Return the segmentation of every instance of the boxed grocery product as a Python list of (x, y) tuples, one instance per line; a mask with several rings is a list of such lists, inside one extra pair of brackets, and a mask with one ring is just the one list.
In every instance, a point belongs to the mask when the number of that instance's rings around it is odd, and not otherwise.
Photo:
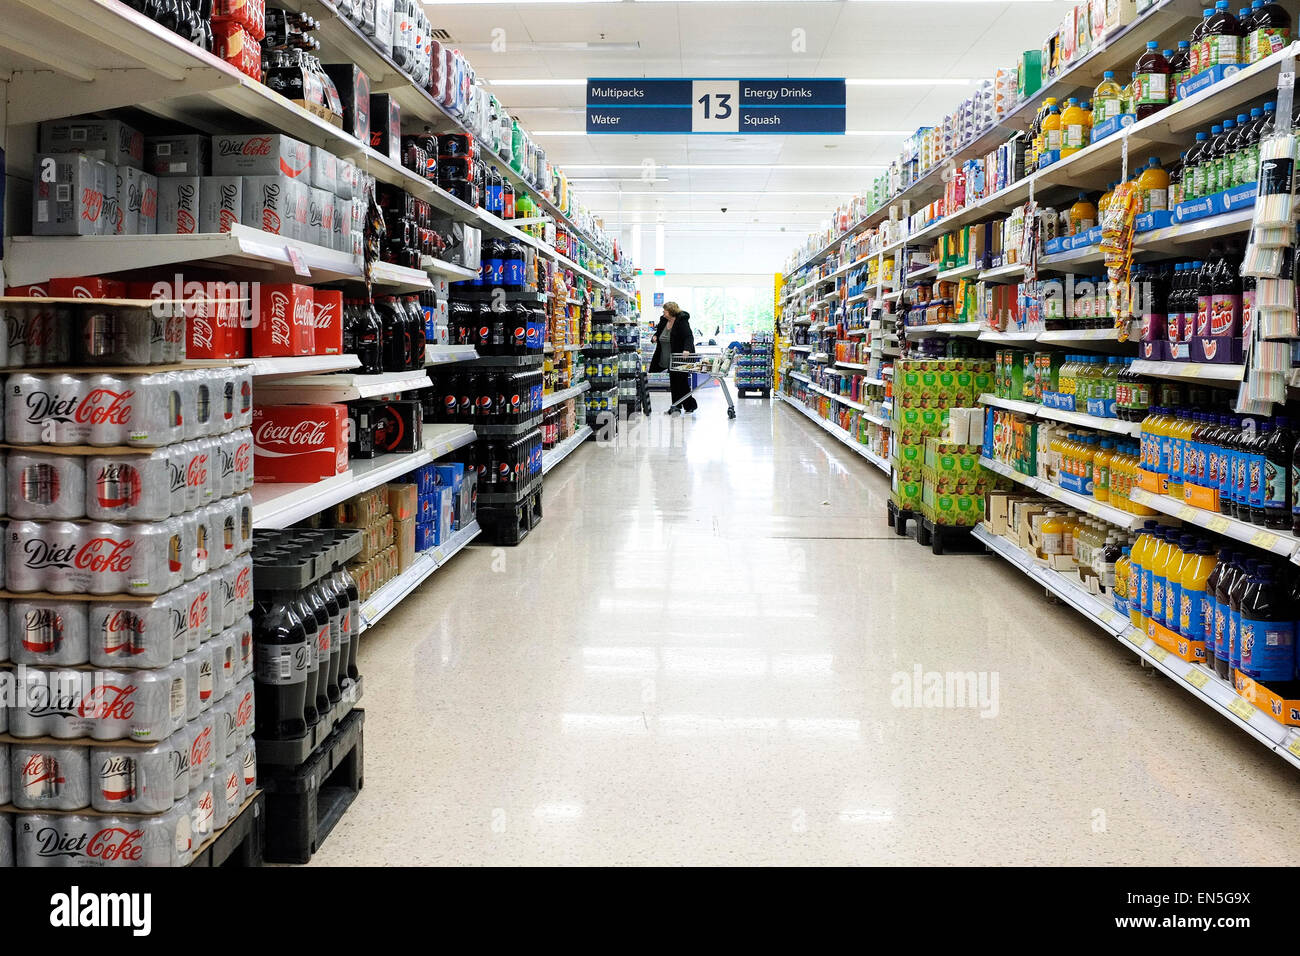
[(133, 166), (117, 166), (116, 171), (116, 185), (119, 217), (114, 235), (152, 235), (157, 233), (158, 211), (158, 178)]
[(173, 136), (149, 136), (144, 139), (145, 165), (149, 172), (159, 177), (207, 175), (210, 164), (211, 150), (211, 137), (199, 133)]
[(32, 235), (72, 235), (89, 236), (106, 234), (105, 202), (110, 186), (115, 190), (116, 182), (115, 168), (84, 153), (68, 152), (64, 153), (38, 153), (35, 158), (32, 228)]
[(394, 521), (394, 541), (397, 559), (397, 572), (401, 573), (407, 570), (412, 564), (417, 553), (416, 542), (416, 522), (415, 517), (400, 519)]
[(255, 405), (253, 423), (255, 480), (265, 482), (311, 482), (347, 472), (348, 463), (346, 407), (340, 404), (318, 404), (314, 405)]
[(80, 153), (115, 166), (129, 166), (144, 169), (144, 139), (141, 133), (118, 119), (71, 118), (41, 123), (39, 129), (39, 149), (41, 153)]
[(243, 176), (205, 176), (200, 179), (199, 206), (199, 230), (203, 233), (229, 233), (233, 225), (240, 222), (244, 211), (243, 198)]
[(370, 82), (366, 74), (355, 64), (326, 64), (323, 69), (334, 82), (339, 94), (343, 109), (343, 130), (364, 144), (370, 141)]
[(922, 489), (921, 508), (922, 514), (936, 525), (955, 527), (972, 527), (979, 523), (983, 516), (984, 499), (983, 494), (959, 493), (951, 493), (938, 490), (930, 482), (925, 482)]
[(334, 527), (345, 528), (364, 528), (371, 525), (388, 512), (388, 498), (381, 489), (375, 488), (363, 492), (335, 505), (329, 514), (329, 524)]
[(387, 491), (390, 511), (396, 520), (417, 519), (418, 515), (418, 485), (410, 483), (390, 483), (384, 487)]
[(372, 93), (370, 102), (371, 120), (370, 144), (373, 149), (397, 163), (401, 163), (401, 127), (400, 106), (392, 94), (384, 93)]
[(199, 204), (201, 178), (196, 176), (167, 176), (158, 179), (158, 201), (157, 234), (182, 235), (194, 234), (199, 231)]
[(314, 293), (311, 287), (294, 283), (262, 284), (258, 301), (259, 312), (257, 320), (251, 331), (252, 354), (261, 357), (307, 355), (314, 354), (315, 304)]
[(315, 242), (315, 234), (309, 225), (312, 188), (303, 180), (292, 179), (288, 181), (287, 188), (286, 210), (289, 224), (289, 237), (302, 242)]
[(1042, 54), (1041, 50), (1029, 50), (1022, 53), (1019, 59), (1017, 70), (1017, 90), (1019, 99), (1023, 100), (1034, 95), (1042, 86), (1044, 72)]
[(293, 238), (293, 223), (290, 205), (293, 180), (283, 175), (244, 176), (242, 186), (243, 213), (240, 221), (245, 225), (288, 238)]
[(313, 289), (314, 323), (314, 354), (323, 355), (334, 355), (342, 353), (343, 295), (342, 290)]
[(81, 277), (57, 277), (48, 281), (49, 296), (56, 298), (97, 299), (120, 298), (125, 297), (127, 288), (123, 282), (98, 276), (85, 276)]
[(285, 135), (259, 133), (243, 135), (217, 135), (212, 137), (211, 160), (213, 174), (219, 176), (238, 175), (252, 177), (282, 176), (291, 179), (310, 176), (311, 151), (308, 145)]
[(370, 410), (374, 420), (375, 436), (374, 440), (376, 451), (380, 453), (405, 452), (416, 451), (423, 447), (423, 412), (419, 400), (372, 401)]

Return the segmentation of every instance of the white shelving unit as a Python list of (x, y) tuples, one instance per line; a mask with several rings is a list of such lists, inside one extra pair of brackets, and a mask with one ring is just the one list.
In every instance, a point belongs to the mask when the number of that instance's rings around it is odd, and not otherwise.
[(1119, 527), (1131, 530), (1141, 526), (1146, 517), (1132, 514), (1099, 502), (1088, 496), (1074, 493), (1042, 479), (1022, 474), (1001, 462), (982, 456), (980, 460), (985, 467), (1009, 478), (1045, 496), (1053, 498), (1071, 507), (1099, 518)]
[(1053, 409), (1032, 402), (1004, 399), (984, 392), (977, 399), (982, 404), (1006, 409), (1034, 417), (1073, 424), (1083, 427), (1136, 437), (1141, 434), (1141, 424), (1136, 422), (1127, 422), (1116, 419), (1103, 418), (1082, 413)]
[(478, 536), (481, 530), (476, 519), (468, 525), (453, 533), (444, 544), (417, 554), (410, 567), (375, 591), (361, 607), (360, 633), (372, 627), (408, 595)]
[(319, 372), (329, 372), (342, 371), (359, 367), (360, 361), (356, 355), (346, 354), (256, 358), (243, 360), (234, 360), (234, 364), (243, 364), (250, 369), (255, 380), (267, 382), (282, 378), (287, 378)]
[(773, 392), (773, 396), (781, 403), (801, 413), (880, 470), (888, 477), (892, 472), (888, 460), (877, 455), (865, 446), (860, 444), (845, 430), (821, 417), (805, 406), (777, 392)]
[(1130, 493), (1131, 500), (1183, 521), (1232, 538), (1291, 560), (1295, 560), (1300, 543), (1288, 530), (1271, 530), (1238, 519), (1197, 508), (1169, 496), (1161, 495), (1135, 488)]
[(589, 390), (591, 386), (589, 381), (583, 381), (577, 385), (551, 394), (545, 397), (543, 401), (543, 410), (548, 409), (567, 400)]
[(426, 346), (425, 365), (430, 366), (473, 360), (479, 357), (477, 351), (473, 346), (457, 345), (443, 345), (431, 344)]
[(258, 389), (257, 397), (260, 402), (301, 402), (305, 399), (321, 403), (343, 402), (422, 389), (432, 385), (432, 381), (422, 368), (412, 371), (371, 374), (340, 373), (311, 375), (298, 378), (282, 378)]

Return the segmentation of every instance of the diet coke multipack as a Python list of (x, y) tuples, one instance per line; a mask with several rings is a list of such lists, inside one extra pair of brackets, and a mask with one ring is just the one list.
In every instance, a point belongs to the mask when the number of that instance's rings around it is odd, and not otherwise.
[(292, 529), (257, 534), (254, 553), (255, 604), (253, 614), (254, 683), (257, 700), (257, 737), (278, 740), (299, 738), (329, 714), (360, 676), (355, 662), (361, 625), (359, 588), (347, 569), (347, 561), (360, 551), (363, 533), (353, 530)]

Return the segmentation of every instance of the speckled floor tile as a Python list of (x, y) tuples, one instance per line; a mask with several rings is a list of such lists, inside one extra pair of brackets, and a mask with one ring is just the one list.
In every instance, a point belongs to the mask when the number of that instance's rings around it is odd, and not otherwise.
[[(313, 860), (318, 864), (1220, 864), (1288, 863), (1300, 856), (1300, 831), (1290, 824), (1297, 778), (1289, 766), (1165, 679), (1141, 668), (1129, 652), (993, 556), (934, 556), (886, 526), (887, 479), (798, 414), (763, 402), (740, 402), (737, 421), (727, 422), (720, 396), (709, 395), (695, 416), (629, 434), (619, 447), (584, 446), (545, 480), (545, 518), (518, 549), (471, 548), (443, 568), (362, 640), (359, 663), (366, 679), (365, 789)], [(960, 708), (908, 707), (900, 696), (918, 664), (923, 671), (985, 674), (985, 695)]]

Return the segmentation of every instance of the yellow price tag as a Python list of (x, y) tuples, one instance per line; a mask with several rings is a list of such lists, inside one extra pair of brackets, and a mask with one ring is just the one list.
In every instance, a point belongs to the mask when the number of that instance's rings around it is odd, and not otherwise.
[(1300, 736), (1296, 736), (1288, 743), (1287, 748), (1292, 754), (1300, 757)]
[(1275, 545), (1278, 540), (1278, 536), (1272, 533), (1263, 531), (1255, 533), (1249, 542), (1251, 545), (1267, 549)]
[(372, 604), (362, 609), (362, 617), (368, 621), (371, 618), (375, 615), (376, 609)]
[(1218, 533), (1224, 532), (1229, 526), (1229, 521), (1226, 517), (1220, 516), (1209, 521), (1206, 526), (1208, 530)]
[(1178, 516), (1181, 520), (1194, 521), (1198, 518), (1198, 509), (1190, 506), (1184, 506), (1178, 511)]
[(1193, 667), (1184, 675), (1186, 681), (1199, 689), (1203, 689), (1208, 682), (1209, 678), (1207, 674), (1199, 668)]
[(1124, 638), (1135, 646), (1140, 648), (1146, 641), (1148, 637), (1136, 628), (1131, 627), (1122, 634)]
[(1253, 707), (1246, 701), (1239, 697), (1234, 697), (1232, 701), (1228, 704), (1228, 709), (1234, 714), (1244, 720), (1249, 720), (1253, 715), (1255, 711)]
[(1163, 647), (1159, 645), (1155, 645), (1146, 652), (1158, 662), (1163, 662), (1168, 656), (1168, 651)]

